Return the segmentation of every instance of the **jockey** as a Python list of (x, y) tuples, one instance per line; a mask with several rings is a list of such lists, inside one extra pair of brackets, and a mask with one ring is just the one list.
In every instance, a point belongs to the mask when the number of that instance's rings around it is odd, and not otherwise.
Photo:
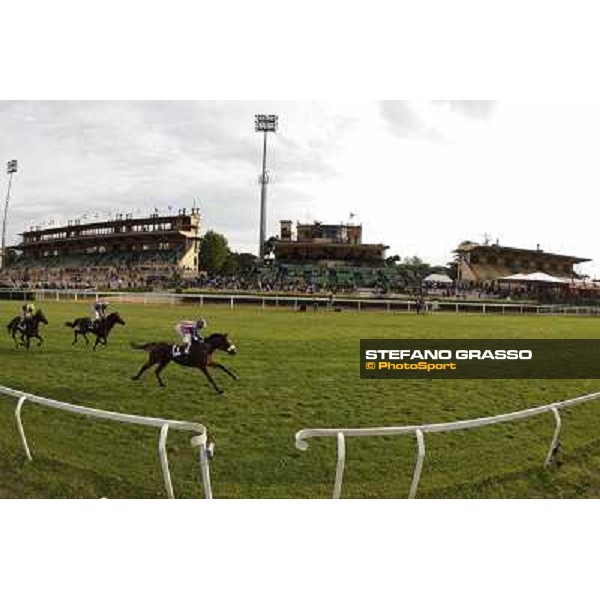
[(27, 329), (29, 322), (30, 324), (36, 311), (36, 307), (33, 303), (29, 303), (22, 306), (22, 311), (20, 316), (21, 318), (18, 328), (23, 332)]
[(93, 306), (93, 313), (92, 326), (94, 326), (105, 318), (105, 312), (108, 307), (108, 303), (103, 300), (98, 300)]
[(183, 341), (186, 346), (184, 352), (185, 354), (189, 354), (192, 343), (198, 343), (203, 341), (203, 337), (199, 334), (200, 330), (204, 329), (207, 324), (204, 318), (200, 317), (197, 321), (180, 321), (175, 327), (176, 332), (181, 336)]

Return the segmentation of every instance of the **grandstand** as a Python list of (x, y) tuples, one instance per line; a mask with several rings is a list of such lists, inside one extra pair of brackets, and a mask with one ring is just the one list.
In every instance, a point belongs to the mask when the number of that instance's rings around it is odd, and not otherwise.
[(362, 239), (362, 226), (351, 224), (324, 224), (318, 221), (307, 224), (297, 223), (295, 235), (291, 221), (283, 219), (280, 223), (280, 236), (273, 241), (273, 249), (278, 279), (291, 286), (307, 286), (317, 288), (327, 288), (334, 287), (342, 289), (384, 287), (394, 281), (398, 275), (396, 268), (386, 266), (385, 254), (389, 246), (382, 244), (363, 244)]
[(70, 222), (65, 226), (46, 228), (35, 227), (21, 234), (23, 242), (14, 248), (18, 253), (18, 258), (4, 274), (4, 279), (13, 284), (70, 287), (99, 287), (104, 288), (143, 287), (157, 281), (189, 278), (197, 276), (199, 263), (199, 238), (200, 219), (199, 210), (194, 208), (188, 214), (184, 208), (176, 215), (160, 216), (157, 212), (143, 218), (135, 218), (130, 214), (118, 214), (115, 219), (84, 223), (78, 221)]
[(543, 272), (551, 276), (570, 279), (579, 277), (575, 272), (575, 265), (589, 261), (590, 259), (545, 252), (538, 246), (535, 250), (510, 247), (486, 243), (482, 244), (466, 241), (461, 243), (455, 251), (458, 264), (458, 278), (460, 282), (483, 283), (490, 283), (508, 276), (523, 273)]
[(328, 225), (317, 221), (311, 224), (304, 224), (298, 223), (296, 227), (296, 238), (294, 238), (291, 220), (280, 221), (280, 237), (274, 241), (273, 246), (276, 261), (280, 263), (284, 262), (295, 263), (315, 262), (329, 266), (359, 265), (370, 264), (375, 265), (384, 263), (385, 257), (385, 251), (390, 247), (382, 244), (362, 244), (362, 226), (339, 224)]

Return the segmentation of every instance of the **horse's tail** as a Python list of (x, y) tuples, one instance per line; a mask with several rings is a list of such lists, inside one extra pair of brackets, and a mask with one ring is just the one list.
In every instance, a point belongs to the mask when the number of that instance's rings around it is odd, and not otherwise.
[(65, 326), (72, 328), (76, 327), (74, 322), (68, 322), (70, 321), (66, 322), (65, 321)]
[(152, 349), (156, 344), (155, 342), (151, 342), (143, 344), (139, 344), (131, 342), (130, 345), (132, 349), (141, 350), (147, 351)]

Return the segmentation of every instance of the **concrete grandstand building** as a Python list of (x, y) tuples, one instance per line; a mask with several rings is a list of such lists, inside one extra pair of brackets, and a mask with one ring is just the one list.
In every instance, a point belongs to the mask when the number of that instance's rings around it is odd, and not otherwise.
[(567, 279), (580, 277), (575, 273), (575, 266), (590, 259), (552, 253), (542, 251), (539, 247), (534, 250), (502, 246), (498, 244), (482, 244), (466, 241), (461, 243), (455, 251), (457, 258), (458, 282), (483, 283), (489, 283), (519, 273), (526, 274), (541, 272), (555, 277)]
[(362, 240), (362, 225), (348, 224), (325, 224), (318, 221), (311, 223), (297, 223), (295, 233), (291, 220), (282, 220), (280, 224), (280, 236), (273, 240), (273, 252), (280, 279), (292, 285), (321, 288), (350, 289), (354, 288), (384, 286), (396, 277), (395, 269), (386, 269), (385, 259), (388, 246), (383, 244), (365, 244)]
[(329, 266), (341, 266), (354, 264), (358, 265), (383, 263), (388, 246), (381, 244), (362, 244), (362, 225), (334, 224), (329, 225), (318, 222), (308, 224), (297, 223), (295, 240), (291, 221), (281, 221), (280, 237), (274, 242), (274, 251), (276, 262), (310, 262), (327, 264)]
[(176, 275), (183, 278), (197, 276), (199, 262), (200, 226), (199, 210), (193, 208), (188, 214), (184, 208), (176, 215), (160, 216), (157, 212), (143, 218), (135, 218), (130, 214), (117, 215), (115, 219), (84, 223), (78, 221), (70, 222), (65, 226), (45, 228), (37, 227), (22, 233), (22, 243), (14, 248), (20, 256), (11, 266), (7, 274), (14, 282), (68, 286), (129, 287), (143, 286), (157, 279), (171, 278)]

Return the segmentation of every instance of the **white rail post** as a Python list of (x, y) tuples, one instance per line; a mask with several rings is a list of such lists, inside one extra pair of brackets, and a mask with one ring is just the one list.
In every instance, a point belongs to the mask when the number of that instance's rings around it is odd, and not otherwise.
[(230, 307), (232, 311), (234, 308), (234, 298), (232, 295), (230, 298)]
[(25, 434), (22, 422), (21, 416), (21, 412), (24, 402), (28, 399), (24, 394), (19, 400), (15, 411), (15, 415), (18, 429), (26, 456), (31, 462), (32, 458)]
[(415, 431), (417, 443), (417, 454), (414, 471), (409, 494), (409, 499), (414, 499), (416, 496), (421, 475), (423, 463), (425, 455), (425, 446), (423, 433), (419, 428)]
[(205, 499), (213, 499), (210, 477), (209, 466), (209, 461), (206, 442), (207, 440), (205, 432), (204, 434), (196, 436), (191, 440), (192, 446), (197, 446), (199, 449), (199, 456), (200, 468), (204, 491)]
[(345, 463), (345, 438), (343, 432), (337, 432), (337, 456), (336, 473), (334, 486), (333, 499), (339, 499), (341, 495)]
[(174, 499), (174, 493), (166, 449), (166, 444), (169, 428), (169, 424), (165, 424), (161, 427), (159, 439), (159, 454), (165, 487), (169, 499)]
[(559, 436), (561, 428), (561, 418), (558, 410), (554, 407), (552, 407), (552, 411), (554, 415), (555, 421), (555, 428), (553, 437), (544, 465), (546, 468), (550, 467), (553, 461), (556, 450), (558, 446), (559, 440)]

